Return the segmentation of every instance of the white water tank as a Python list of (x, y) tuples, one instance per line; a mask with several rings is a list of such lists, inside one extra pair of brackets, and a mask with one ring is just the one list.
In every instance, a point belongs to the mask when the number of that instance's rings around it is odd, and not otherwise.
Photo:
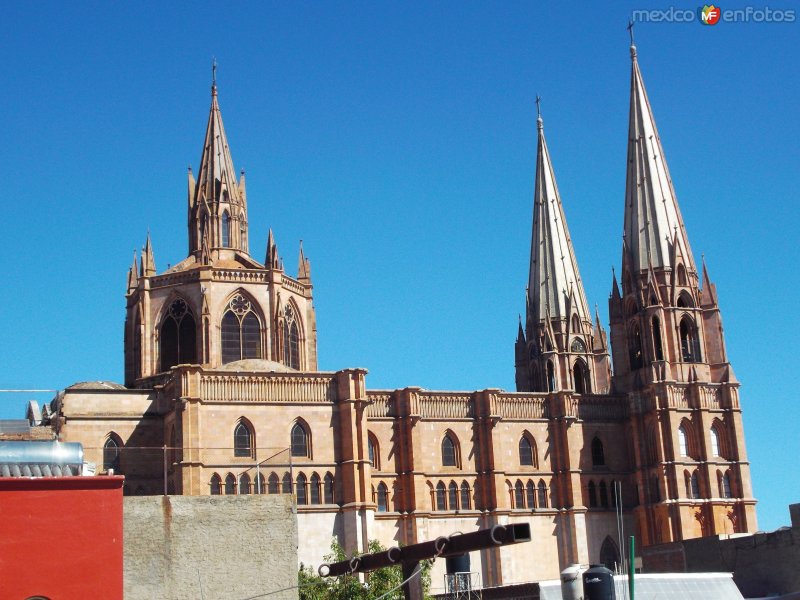
[(583, 585), (581, 574), (585, 570), (578, 564), (571, 564), (561, 572), (560, 576), (561, 580), (561, 588), (562, 600), (584, 600)]

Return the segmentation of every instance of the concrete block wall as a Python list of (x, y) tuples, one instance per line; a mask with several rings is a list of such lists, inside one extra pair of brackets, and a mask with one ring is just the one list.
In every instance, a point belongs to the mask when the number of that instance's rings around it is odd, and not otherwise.
[[(291, 495), (251, 495), (247, 496), (169, 496), (125, 497), (124, 502), (124, 591), (126, 600), (190, 600), (243, 599), (296, 585), (298, 564), (297, 545), (297, 521), (291, 507)], [(298, 590), (294, 589), (269, 596), (275, 600), (298, 600)]]

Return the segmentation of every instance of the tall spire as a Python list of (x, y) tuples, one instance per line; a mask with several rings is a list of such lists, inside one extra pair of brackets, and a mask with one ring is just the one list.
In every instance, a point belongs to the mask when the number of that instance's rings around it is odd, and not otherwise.
[[(197, 173), (194, 193), (190, 195), (190, 251), (199, 256), (202, 244), (203, 230), (207, 223), (210, 228), (209, 244), (213, 248), (233, 248), (244, 252), (248, 252), (247, 235), (247, 209), (243, 184), (238, 183), (219, 107), (216, 80), (216, 60), (212, 66), (211, 105), (200, 163)], [(194, 180), (190, 176), (190, 183)]]
[(537, 95), (537, 117), (538, 140), (534, 202), (532, 241), (528, 291), (529, 299), (528, 320), (539, 322), (547, 318), (568, 319), (568, 300), (571, 290), (575, 292), (574, 307), (581, 321), (590, 322), (591, 319), (576, 259), (544, 134), (543, 122), (539, 108), (540, 99)]
[(651, 264), (653, 268), (674, 267), (671, 263), (676, 250), (685, 257), (690, 271), (696, 272), (684, 225), (652, 111), (638, 63), (636, 47), (633, 43), (632, 26), (629, 26), (632, 44), (630, 48), (632, 62), (631, 81), (624, 224), (625, 244), (632, 269), (637, 272), (647, 270)]

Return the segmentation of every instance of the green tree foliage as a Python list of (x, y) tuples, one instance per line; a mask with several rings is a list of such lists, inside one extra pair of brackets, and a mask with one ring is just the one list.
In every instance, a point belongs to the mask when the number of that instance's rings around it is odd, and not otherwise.
[[(403, 582), (402, 572), (399, 566), (380, 569), (367, 574), (365, 584), (361, 584), (357, 575), (347, 575), (339, 577), (322, 578), (312, 568), (301, 565), (298, 575), (299, 593), (300, 600), (375, 600), (399, 586)], [(349, 559), (342, 548), (334, 538), (331, 544), (331, 552), (323, 558), (326, 563), (337, 562)], [(430, 562), (423, 560), (421, 575), (425, 597), (429, 598), (428, 592), (430, 587)], [(386, 551), (377, 540), (371, 540), (368, 545), (368, 554)], [(388, 600), (403, 600), (403, 589), (397, 589), (385, 599)]]

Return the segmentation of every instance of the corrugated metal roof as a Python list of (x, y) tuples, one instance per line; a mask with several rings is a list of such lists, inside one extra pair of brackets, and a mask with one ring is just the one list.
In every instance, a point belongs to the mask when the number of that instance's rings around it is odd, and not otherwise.
[[(730, 573), (666, 573), (662, 574), (636, 574), (635, 579), (635, 600), (659, 600), (677, 598), (684, 600), (743, 600), (743, 596), (735, 584)], [(540, 582), (540, 600), (561, 600), (560, 581)], [(627, 576), (615, 576), (616, 597), (620, 599), (627, 598)]]
[(30, 423), (25, 419), (0, 419), (0, 434), (22, 434), (30, 432)]

